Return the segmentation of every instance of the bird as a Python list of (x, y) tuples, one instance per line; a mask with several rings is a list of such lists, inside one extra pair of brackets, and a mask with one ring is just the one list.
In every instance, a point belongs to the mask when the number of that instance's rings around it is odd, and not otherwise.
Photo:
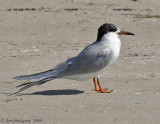
[(121, 30), (113, 24), (108, 23), (104, 23), (98, 28), (97, 39), (91, 44), (85, 47), (78, 55), (67, 60), (57, 65), (53, 68), (47, 71), (29, 75), (18, 76), (13, 78), (13, 79), (22, 80), (28, 80), (27, 82), (17, 86), (15, 87), (22, 87), (16, 92), (12, 94), (16, 94), (33, 86), (40, 85), (41, 85), (49, 81), (56, 79), (68, 79), (81, 81), (91, 79), (93, 79), (94, 86), (94, 90), (100, 93), (110, 93), (114, 90), (110, 90), (102, 88), (100, 82), (99, 78), (101, 73), (118, 59), (120, 53), (121, 43), (120, 38), (119, 40), (119, 35), (136, 35), (132, 33), (122, 30)]

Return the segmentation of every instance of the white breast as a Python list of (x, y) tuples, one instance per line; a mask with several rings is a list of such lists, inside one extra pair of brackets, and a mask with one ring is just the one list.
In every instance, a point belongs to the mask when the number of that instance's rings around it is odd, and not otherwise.
[(107, 33), (107, 34), (103, 36), (102, 41), (104, 44), (104, 46), (105, 44), (108, 49), (108, 47), (112, 50), (113, 54), (113, 61), (115, 62), (119, 56), (120, 51), (121, 43), (120, 39), (118, 38), (118, 34), (114, 32), (109, 32), (111, 33)]

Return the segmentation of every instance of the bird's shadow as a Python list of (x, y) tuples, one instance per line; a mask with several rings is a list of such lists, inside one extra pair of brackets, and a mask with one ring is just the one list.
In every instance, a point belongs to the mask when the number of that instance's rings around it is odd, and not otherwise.
[(74, 89), (67, 89), (63, 90), (48, 90), (36, 92), (23, 94), (23, 93), (16, 94), (20, 96), (25, 95), (44, 95), (48, 96), (55, 95), (75, 95), (84, 93), (84, 91), (82, 91)]

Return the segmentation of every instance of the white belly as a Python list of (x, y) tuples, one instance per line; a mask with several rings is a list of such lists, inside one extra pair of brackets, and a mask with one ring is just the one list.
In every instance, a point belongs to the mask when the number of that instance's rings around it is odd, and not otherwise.
[(99, 71), (90, 73), (82, 74), (69, 75), (67, 76), (62, 77), (63, 79), (67, 79), (78, 80), (82, 80), (80, 81), (87, 80), (93, 78), (98, 78), (100, 75), (106, 68), (117, 60), (117, 56), (114, 60), (114, 57), (109, 64), (105, 67)]
[(64, 79), (68, 79), (77, 80), (81, 80), (81, 81), (90, 79), (96, 77), (94, 78), (98, 78), (98, 76), (99, 76), (101, 71), (99, 71), (97, 72), (90, 73), (82, 74), (70, 75), (62, 77)]

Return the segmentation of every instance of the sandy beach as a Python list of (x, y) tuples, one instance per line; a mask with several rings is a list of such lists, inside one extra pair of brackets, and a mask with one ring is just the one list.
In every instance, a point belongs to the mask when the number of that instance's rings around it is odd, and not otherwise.
[[(0, 124), (159, 124), (160, 122), (160, 33), (160, 1), (134, 0), (124, 0), (122, 1), (116, 0), (109, 1), (103, 0), (19, 0), (0, 0), (0, 77)], [(122, 44), (121, 51), (118, 61), (101, 74), (100, 80), (103, 88), (107, 88), (114, 91), (110, 94), (98, 93), (94, 91), (94, 87), (92, 79), (84, 81), (79, 81), (60, 79), (53, 80), (43, 85), (30, 88), (16, 95), (8, 96), (8, 95), (19, 90), (15, 87), (25, 82), (11, 79), (16, 76), (36, 73), (48, 70), (52, 68), (59, 63), (78, 54), (83, 48), (96, 40), (97, 34), (97, 29), (104, 23), (113, 23), (121, 29), (134, 33), (136, 36), (120, 36)]]

